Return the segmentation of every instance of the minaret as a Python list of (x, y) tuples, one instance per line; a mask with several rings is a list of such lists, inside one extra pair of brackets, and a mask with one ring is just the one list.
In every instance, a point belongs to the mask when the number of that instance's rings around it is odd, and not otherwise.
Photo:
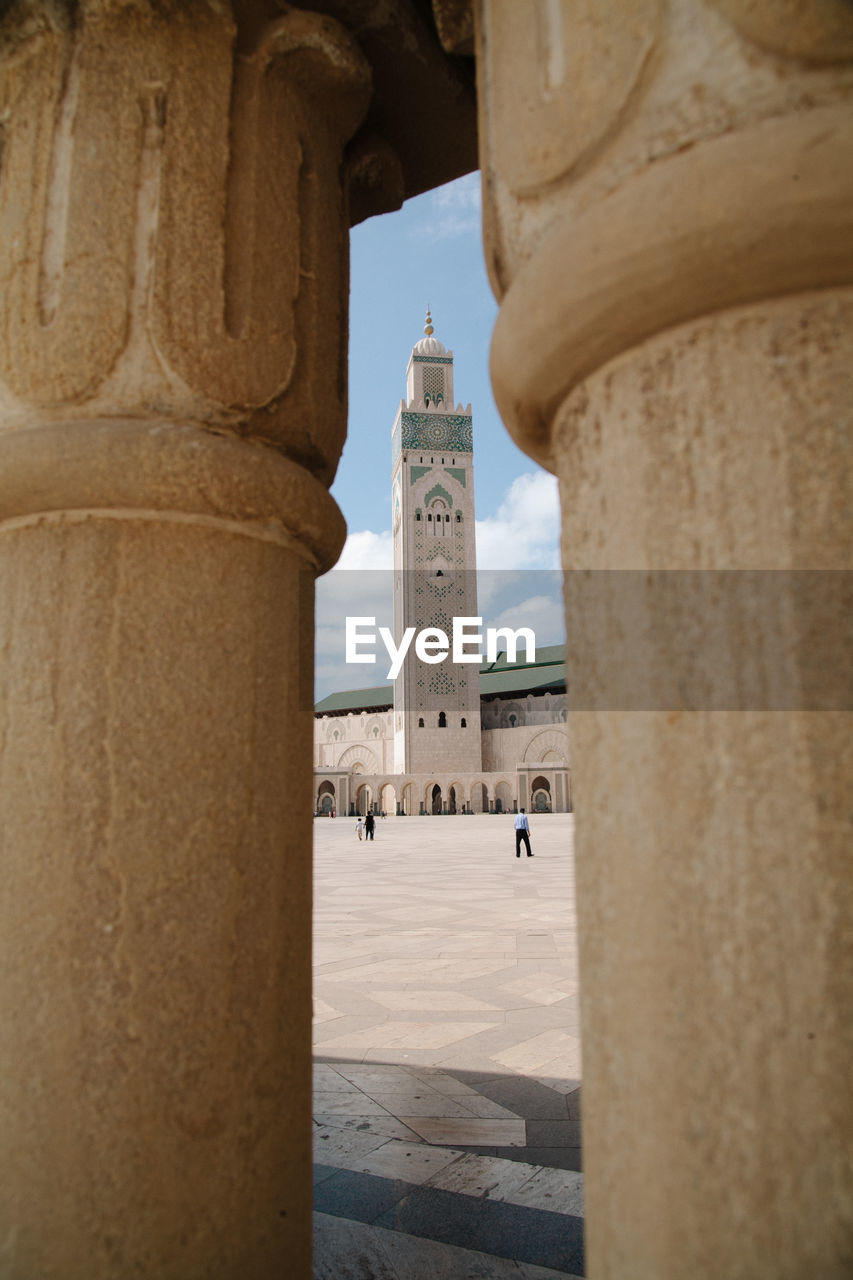
[[(397, 644), (406, 627), (438, 627), (451, 638), (454, 617), (477, 616), (472, 427), (471, 406), (453, 405), (453, 355), (435, 336), (429, 309), (423, 337), (413, 348), (406, 372), (407, 399), (400, 402), (392, 433), (392, 522), (394, 545), (394, 625)], [(439, 663), (427, 665), (416, 657), (413, 643), (394, 686), (395, 770), (402, 773), (472, 772), (481, 769), (479, 663), (453, 664), (451, 655)]]

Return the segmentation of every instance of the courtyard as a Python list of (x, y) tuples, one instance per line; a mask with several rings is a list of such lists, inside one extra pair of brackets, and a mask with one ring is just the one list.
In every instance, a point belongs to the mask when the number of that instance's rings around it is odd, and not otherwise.
[(321, 1280), (422, 1280), (423, 1276), (538, 1280), (583, 1273), (580, 1101), (581, 1069), (573, 873), (573, 815), (551, 814), (531, 817), (532, 858), (515, 858), (512, 815), (377, 819), (375, 841), (357, 840), (354, 819), (315, 819), (314, 998), (315, 1277)]

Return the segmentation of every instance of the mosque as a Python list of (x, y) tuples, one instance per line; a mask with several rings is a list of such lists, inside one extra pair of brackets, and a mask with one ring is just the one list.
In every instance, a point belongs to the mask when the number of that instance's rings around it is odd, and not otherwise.
[[(565, 646), (538, 647), (530, 662), (522, 648), (511, 662), (507, 650), (496, 652), (481, 663), (420, 660), (411, 645), (393, 684), (327, 695), (315, 708), (314, 755), (315, 811), (319, 814), (353, 815), (372, 811), (399, 815), (452, 814), (517, 811), (562, 812), (571, 811), (571, 779), (568, 756)], [(429, 311), (423, 337), (413, 347), (406, 372), (406, 398), (400, 401), (392, 429), (392, 494), (394, 634), (397, 645), (406, 628), (438, 627), (449, 635), (453, 617), (477, 617), (472, 405), (454, 404), (454, 355), (435, 337)]]

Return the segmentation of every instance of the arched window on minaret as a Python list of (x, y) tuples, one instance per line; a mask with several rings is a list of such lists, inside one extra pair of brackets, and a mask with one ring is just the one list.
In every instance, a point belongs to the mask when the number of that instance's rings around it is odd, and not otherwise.
[(434, 536), (443, 536), (445, 523), (449, 523), (450, 518), (445, 501), (441, 497), (436, 497), (430, 504), (430, 513), (427, 518), (433, 522), (433, 531)]
[(447, 727), (446, 713), (442, 711), (439, 713), (438, 722), (438, 727), (443, 728)]

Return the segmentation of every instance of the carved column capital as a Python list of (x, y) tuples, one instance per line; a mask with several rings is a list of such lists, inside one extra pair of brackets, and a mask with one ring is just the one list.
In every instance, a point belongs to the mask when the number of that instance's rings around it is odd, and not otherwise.
[(355, 40), (333, 17), (290, 8), (265, 22), (250, 21), (249, 6), (206, 3), (156, 5), (32, 4), (9, 12), (0, 30), (0, 112), (4, 141), (0, 194), (0, 276), (10, 320), (0, 336), (0, 410), (6, 428), (38, 422), (157, 416), (200, 422), (263, 438), (327, 481), (333, 473), (345, 428), (344, 324), (339, 303), (347, 288), (347, 217), (339, 173), (344, 148), (365, 114), (371, 93), (371, 71)]
[[(853, 282), (851, 171), (853, 65), (848, 62), (853, 20), (849, 8), (829, 1), (816, 14), (792, 3), (775, 30), (769, 6), (757, 3), (639, 0), (629, 6), (537, 0), (522, 12), (508, 0), (483, 0), (476, 9), (486, 252), (492, 285), (502, 304), (492, 348), (492, 376), (499, 409), (520, 446), (546, 466), (551, 465), (550, 429), (555, 410), (575, 385), (609, 360), (666, 328), (714, 311), (795, 292)], [(827, 66), (830, 38), (837, 55)]]

